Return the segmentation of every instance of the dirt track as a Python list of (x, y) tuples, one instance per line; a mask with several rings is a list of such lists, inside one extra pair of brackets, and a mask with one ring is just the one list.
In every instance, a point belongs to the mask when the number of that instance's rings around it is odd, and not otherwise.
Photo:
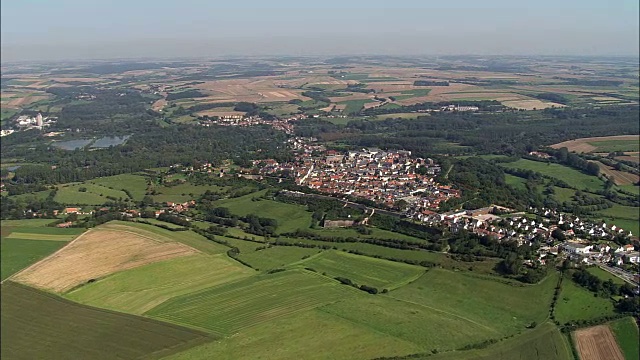
[(581, 360), (625, 360), (619, 347), (610, 329), (606, 324), (592, 327), (575, 331), (574, 336), (579, 355)]

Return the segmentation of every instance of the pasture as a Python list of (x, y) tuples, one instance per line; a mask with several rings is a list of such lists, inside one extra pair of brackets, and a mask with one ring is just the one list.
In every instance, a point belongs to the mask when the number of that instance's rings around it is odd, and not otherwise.
[(444, 314), (447, 313), (464, 320), (471, 324), (484, 327), (486, 333), (496, 335), (505, 335), (519, 331), (532, 322), (542, 323), (547, 317), (556, 284), (559, 277), (554, 271), (541, 282), (535, 285), (507, 284), (490, 279), (469, 276), (465, 274), (436, 268), (430, 270), (418, 280), (389, 293), (390, 296), (406, 302), (419, 304)]
[(624, 356), (625, 360), (635, 360), (640, 358), (640, 346), (638, 342), (639, 336), (638, 327), (633, 317), (627, 317), (608, 323)]
[(256, 269), (263, 271), (284, 267), (292, 263), (298, 262), (306, 258), (319, 253), (318, 249), (294, 247), (288, 246), (273, 246), (266, 249), (250, 252), (240, 252), (239, 259), (249, 264)]
[(224, 189), (220, 187), (208, 185), (194, 185), (187, 183), (185, 183), (172, 186), (157, 186), (153, 189), (158, 193), (152, 196), (154, 202), (163, 203), (168, 202), (181, 203), (195, 199), (204, 193), (208, 190), (215, 191), (220, 191)]
[(609, 298), (595, 297), (593, 293), (581, 287), (568, 278), (565, 278), (562, 283), (562, 288), (557, 301), (554, 314), (556, 319), (562, 324), (573, 321), (582, 320), (586, 320), (614, 314), (614, 304)]
[(169, 299), (201, 290), (206, 288), (241, 279), (256, 273), (255, 272), (222, 254), (212, 255), (197, 254), (189, 256), (167, 260), (116, 273), (105, 278), (79, 288), (66, 294), (67, 298), (80, 303), (133, 314), (141, 314)]
[(640, 209), (637, 207), (626, 206), (615, 204), (611, 207), (597, 212), (595, 216), (601, 217), (608, 224), (614, 224), (618, 227), (623, 229), (628, 232), (630, 231), (637, 236), (640, 232)]
[(602, 190), (604, 183), (597, 177), (585, 174), (577, 170), (558, 164), (541, 162), (525, 159), (521, 159), (517, 161), (509, 163), (501, 163), (500, 165), (505, 167), (522, 169), (535, 171), (547, 176), (561, 180), (576, 188), (581, 190), (594, 191)]
[(330, 277), (342, 277), (347, 278), (360, 285), (365, 285), (372, 286), (380, 290), (385, 288), (390, 290), (396, 288), (416, 279), (424, 273), (424, 268), (412, 265), (373, 258), (336, 251), (329, 250), (302, 262), (300, 266), (311, 268)]
[(198, 252), (193, 248), (176, 242), (162, 241), (157, 238), (140, 235), (135, 232), (97, 227), (88, 231), (54, 254), (15, 275), (14, 280), (28, 285), (56, 292), (65, 292), (75, 287), (116, 272), (171, 258), (190, 255)]
[(245, 216), (249, 214), (256, 214), (263, 217), (274, 218), (277, 222), (277, 233), (293, 232), (298, 229), (307, 229), (311, 224), (311, 213), (307, 212), (305, 206), (282, 203), (272, 200), (258, 198), (263, 195), (263, 191), (246, 195), (241, 197), (221, 200), (216, 202), (216, 206), (229, 208), (231, 213), (241, 216)]
[[(62, 204), (73, 205), (101, 205), (111, 200), (108, 197), (115, 199), (127, 199), (128, 197), (125, 192), (120, 190), (110, 189), (104, 186), (91, 184), (91, 183), (80, 184), (65, 185), (59, 186), (54, 200)], [(86, 191), (81, 191), (82, 188)]]
[(122, 174), (113, 176), (98, 178), (89, 181), (88, 183), (118, 190), (126, 190), (131, 193), (134, 201), (141, 201), (145, 195), (147, 187), (147, 181), (144, 176), (131, 174)]
[(612, 280), (615, 284), (622, 285), (626, 282), (614, 275), (596, 266), (592, 266), (592, 267), (587, 268), (587, 271), (593, 275), (597, 276), (599, 278), (603, 281)]
[[(213, 358), (223, 360), (248, 359), (265, 359), (296, 360), (301, 359), (318, 360), (330, 358), (337, 360), (371, 359), (383, 356), (400, 356), (420, 352), (422, 348), (412, 343), (380, 333), (366, 327), (327, 313), (311, 310), (272, 320), (244, 330), (222, 340), (208, 343), (168, 357), (167, 360), (208, 360)], [(326, 347), (330, 344), (330, 350)]]
[(85, 229), (64, 229), (48, 227), (43, 227), (43, 225), (52, 221), (51, 219), (44, 221), (38, 220), (26, 220), (2, 221), (2, 228), (0, 240), (0, 279), (4, 280), (15, 273), (40, 260), (63, 247), (66, 243), (82, 233)]
[(178, 352), (214, 339), (210, 335), (194, 330), (139, 317), (97, 309), (80, 305), (51, 294), (11, 282), (2, 283), (0, 290), (1, 298), (1, 353), (3, 359), (109, 359), (158, 358)]
[[(456, 351), (429, 356), (428, 360), (510, 360), (514, 359), (531, 360), (574, 360), (570, 347), (565, 338), (555, 326), (549, 323), (544, 323), (532, 330), (529, 330), (515, 337), (505, 340), (482, 349), (463, 351)], [(423, 359), (419, 357), (415, 359)]]
[(271, 274), (259, 275), (171, 299), (152, 309), (144, 314), (152, 317), (211, 331), (220, 334), (231, 334), (258, 324), (272, 321), (281, 317), (309, 310), (347, 297), (360, 291), (340, 284), (313, 273), (304, 271), (287, 271)]

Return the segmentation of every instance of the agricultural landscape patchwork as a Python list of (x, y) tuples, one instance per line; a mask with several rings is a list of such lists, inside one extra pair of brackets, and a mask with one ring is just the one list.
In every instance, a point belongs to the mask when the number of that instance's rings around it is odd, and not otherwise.
[(2, 171), (1, 234), (2, 358), (181, 359), (583, 359), (638, 359), (638, 261), (640, 222), (638, 83), (636, 59), (536, 57), (367, 57), (228, 59), (200, 61), (102, 61), (48, 65), (2, 64)]

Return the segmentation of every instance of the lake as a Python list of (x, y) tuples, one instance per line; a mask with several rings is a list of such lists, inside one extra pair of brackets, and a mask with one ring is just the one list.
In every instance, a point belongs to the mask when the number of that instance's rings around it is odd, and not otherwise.
[(82, 148), (86, 146), (94, 140), (90, 139), (80, 139), (78, 140), (72, 140), (57, 142), (53, 142), (52, 145), (59, 148), (66, 150), (74, 150), (80, 148)]
[(107, 148), (110, 146), (115, 146), (120, 145), (126, 142), (130, 135), (126, 135), (128, 136), (118, 137), (104, 137), (97, 140), (91, 146), (91, 148)]

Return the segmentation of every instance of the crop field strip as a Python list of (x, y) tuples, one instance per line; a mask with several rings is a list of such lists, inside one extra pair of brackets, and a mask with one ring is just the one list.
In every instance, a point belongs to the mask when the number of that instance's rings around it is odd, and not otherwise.
[(155, 359), (178, 352), (214, 339), (212, 335), (191, 329), (164, 323), (155, 320), (93, 308), (77, 304), (54, 295), (8, 281), (1, 286), (1, 315), (2, 319), (1, 336), (3, 340), (0, 344), (3, 359), (26, 359), (63, 358), (107, 360), (116, 358), (127, 359), (140, 358)]
[(288, 271), (274, 274), (257, 276), (178, 297), (168, 301), (145, 313), (145, 315), (178, 323), (211, 330), (218, 333), (229, 334), (260, 323), (291, 314), (315, 308), (335, 301), (352, 292), (360, 291), (344, 286), (313, 273), (297, 271)]
[(115, 272), (144, 265), (150, 263), (181, 256), (185, 256), (196, 253), (195, 249), (177, 242), (161, 242), (151, 237), (146, 237), (135, 233), (102, 228), (98, 227), (88, 231), (45, 259), (14, 275), (15, 281), (56, 292), (64, 292), (93, 279), (100, 278)]
[(610, 328), (606, 325), (599, 325), (593, 327), (577, 330), (573, 334), (576, 344), (577, 349), (580, 355), (581, 360), (624, 360), (623, 355), (616, 341)]
[(627, 317), (608, 323), (615, 336), (616, 340), (622, 351), (626, 360), (635, 360), (640, 358), (640, 352), (639, 333), (638, 326), (634, 317)]
[(221, 254), (217, 255), (196, 254), (196, 255), (167, 260), (119, 272), (66, 294), (67, 298), (83, 304), (134, 314), (141, 314), (174, 297), (196, 292), (214, 286), (242, 279), (255, 274), (255, 271), (243, 266)]

